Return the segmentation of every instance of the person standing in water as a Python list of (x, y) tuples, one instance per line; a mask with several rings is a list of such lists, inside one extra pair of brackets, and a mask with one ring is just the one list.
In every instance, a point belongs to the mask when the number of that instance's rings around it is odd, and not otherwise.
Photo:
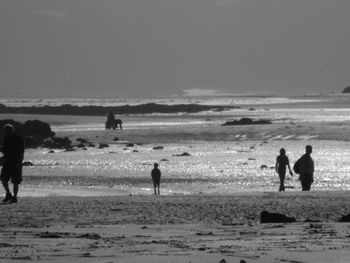
[(311, 145), (307, 145), (305, 149), (306, 153), (297, 161), (298, 163), (299, 168), (300, 172), (300, 179), (302, 187), (302, 191), (310, 191), (312, 183), (314, 182), (314, 162), (311, 156), (312, 151), (312, 147)]
[(157, 191), (155, 190), (158, 190), (158, 195), (160, 195), (160, 181), (161, 173), (159, 169), (158, 168), (158, 163), (154, 163), (154, 168), (151, 173), (152, 178), (154, 186), (154, 195), (157, 195)]
[(275, 168), (277, 173), (278, 173), (280, 181), (280, 184), (279, 191), (285, 191), (285, 187), (284, 184), (286, 172), (287, 165), (291, 176), (293, 176), (293, 173), (291, 169), (288, 157), (286, 156), (286, 152), (284, 148), (281, 148), (280, 150), (280, 154), (281, 155), (277, 156)]

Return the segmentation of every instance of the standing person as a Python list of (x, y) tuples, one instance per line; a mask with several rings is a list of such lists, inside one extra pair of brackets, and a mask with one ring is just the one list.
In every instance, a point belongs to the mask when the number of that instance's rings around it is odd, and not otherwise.
[(158, 189), (158, 195), (160, 195), (160, 181), (161, 173), (159, 169), (158, 168), (158, 163), (154, 163), (154, 168), (151, 173), (152, 178), (154, 186), (154, 195), (157, 195), (157, 193), (156, 189)]
[(286, 152), (284, 148), (281, 148), (280, 150), (280, 154), (281, 155), (277, 156), (275, 168), (277, 173), (278, 173), (280, 180), (280, 184), (279, 191), (285, 191), (284, 180), (285, 180), (286, 170), (287, 165), (291, 176), (293, 176), (293, 174), (290, 166), (288, 157), (286, 156)]
[[(5, 135), (2, 148), (3, 156), (4, 160), (0, 178), (3, 186), (6, 192), (6, 196), (2, 203), (17, 203), (17, 196), (19, 188), (19, 185), (22, 181), (22, 165), (24, 154), (24, 146), (23, 139), (18, 135), (14, 132), (14, 128), (11, 124), (7, 124), (2, 128)], [(9, 188), (9, 184), (10, 178), (13, 185), (13, 196)]]
[(299, 159), (295, 165), (299, 168), (300, 178), (301, 183), (302, 187), (302, 191), (310, 191), (311, 185), (312, 184), (314, 180), (314, 175), (313, 177), (314, 171), (314, 162), (311, 156), (312, 151), (312, 147), (311, 145), (307, 145), (305, 149), (306, 149), (306, 153)]

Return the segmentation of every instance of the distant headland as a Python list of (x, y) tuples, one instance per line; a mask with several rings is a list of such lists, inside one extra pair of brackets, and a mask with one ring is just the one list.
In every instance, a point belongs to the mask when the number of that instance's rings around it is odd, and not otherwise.
[(342, 93), (350, 93), (350, 86), (349, 86), (345, 88)]
[(0, 104), (0, 113), (15, 114), (37, 114), (60, 115), (70, 115), (93, 116), (103, 116), (110, 112), (112, 112), (118, 115), (135, 114), (149, 114), (156, 113), (165, 114), (188, 113), (198, 113), (204, 111), (223, 111), (229, 109), (240, 108), (236, 106), (204, 105), (196, 104), (181, 104), (169, 105), (153, 103), (145, 103), (147, 104), (133, 105), (111, 106), (107, 107), (101, 106), (79, 106), (68, 104), (57, 106), (32, 106), (12, 107)]

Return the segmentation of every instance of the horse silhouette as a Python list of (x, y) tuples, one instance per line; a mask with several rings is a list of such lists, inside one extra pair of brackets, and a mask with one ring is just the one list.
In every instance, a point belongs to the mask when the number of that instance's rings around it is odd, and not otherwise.
[(122, 120), (118, 119), (113, 119), (115, 120), (108, 120), (105, 122), (105, 126), (106, 130), (113, 130), (111, 129), (115, 130), (116, 128), (120, 128), (121, 131), (122, 129)]

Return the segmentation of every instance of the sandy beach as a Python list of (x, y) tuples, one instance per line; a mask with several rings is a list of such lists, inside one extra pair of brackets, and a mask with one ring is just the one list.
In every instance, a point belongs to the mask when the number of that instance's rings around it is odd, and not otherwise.
[[(86, 197), (49, 197), (41, 198), (29, 197), (21, 198), (17, 205), (0, 205), (1, 242), (0, 247), (0, 262), (159, 262), (239, 262), (244, 259), (246, 263), (255, 262), (266, 263), (275, 262), (300, 263), (322, 262), (350, 262), (349, 242), (350, 230), (350, 223), (337, 223), (341, 216), (350, 212), (349, 192), (333, 192), (287, 193), (255, 193), (231, 195), (132, 196)], [(289, 224), (260, 224), (260, 213), (264, 210), (286, 214), (296, 218), (298, 222)]]

